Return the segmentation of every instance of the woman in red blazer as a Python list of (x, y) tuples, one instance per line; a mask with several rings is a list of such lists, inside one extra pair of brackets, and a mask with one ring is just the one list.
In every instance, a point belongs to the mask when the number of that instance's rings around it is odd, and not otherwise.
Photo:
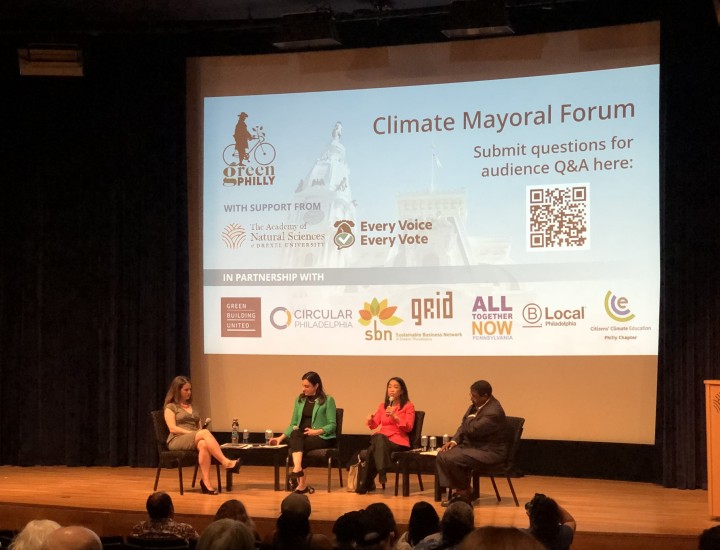
[(357, 493), (363, 494), (374, 488), (374, 478), (378, 474), (380, 483), (384, 486), (386, 482), (386, 471), (392, 467), (391, 456), (392, 452), (408, 450), (410, 446), (408, 433), (413, 429), (415, 417), (415, 408), (409, 397), (406, 384), (402, 378), (392, 377), (387, 383), (385, 399), (378, 406), (377, 410), (367, 418), (367, 424), (370, 429), (380, 429), (371, 436), (371, 443), (367, 453), (367, 462), (363, 478), (359, 482)]

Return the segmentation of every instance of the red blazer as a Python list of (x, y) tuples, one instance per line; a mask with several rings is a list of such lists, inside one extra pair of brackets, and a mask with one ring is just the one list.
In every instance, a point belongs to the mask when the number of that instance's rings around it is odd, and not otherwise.
[(395, 411), (398, 420), (396, 421), (392, 416), (388, 416), (385, 411), (385, 404), (381, 402), (373, 416), (367, 423), (370, 429), (381, 427), (378, 433), (385, 435), (392, 442), (402, 446), (410, 447), (409, 434), (413, 427), (415, 418), (415, 408), (412, 402), (408, 401), (405, 406)]

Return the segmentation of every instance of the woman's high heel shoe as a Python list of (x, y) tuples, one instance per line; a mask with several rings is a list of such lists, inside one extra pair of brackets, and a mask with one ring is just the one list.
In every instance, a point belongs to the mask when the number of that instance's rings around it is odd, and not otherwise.
[(298, 483), (297, 478), (294, 472), (291, 472), (288, 478), (287, 483), (287, 490), (292, 491), (294, 491), (297, 487)]
[(233, 460), (227, 459), (223, 467), (229, 470), (234, 470), (239, 463), (239, 459), (238, 459)]
[(385, 490), (387, 479), (386, 473), (387, 472), (383, 471), (378, 473), (378, 479), (381, 485), (383, 490)]
[(200, 485), (202, 493), (203, 494), (217, 495), (218, 493), (217, 489), (214, 489), (210, 490), (205, 484), (203, 480), (200, 480)]
[(299, 478), (305, 477), (304, 470), (300, 470), (299, 472), (292, 472), (290, 481), (292, 486), (295, 493), (302, 494), (311, 494), (315, 492), (314, 488), (308, 485), (303, 489), (297, 489), (299, 482)]

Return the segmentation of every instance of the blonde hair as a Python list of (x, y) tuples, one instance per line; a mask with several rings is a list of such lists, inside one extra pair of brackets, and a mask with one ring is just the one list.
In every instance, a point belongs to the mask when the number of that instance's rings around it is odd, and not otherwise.
[(16, 535), (9, 548), (13, 550), (39, 550), (49, 534), (61, 527), (57, 522), (50, 520), (30, 520), (20, 533)]

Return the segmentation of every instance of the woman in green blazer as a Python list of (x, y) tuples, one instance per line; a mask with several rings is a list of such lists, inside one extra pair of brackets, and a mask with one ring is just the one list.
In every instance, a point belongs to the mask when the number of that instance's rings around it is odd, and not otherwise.
[(287, 439), (291, 455), (293, 459), (293, 470), (291, 476), (291, 482), (295, 488), (295, 492), (303, 494), (314, 492), (314, 488), (307, 484), (307, 479), (302, 466), (303, 453), (313, 450), (334, 447), (336, 443), (336, 405), (332, 396), (325, 394), (320, 376), (315, 372), (311, 371), (302, 375), (302, 391), (295, 402), (291, 422), (287, 429), (280, 435), (269, 440), (271, 445), (276, 445)]

